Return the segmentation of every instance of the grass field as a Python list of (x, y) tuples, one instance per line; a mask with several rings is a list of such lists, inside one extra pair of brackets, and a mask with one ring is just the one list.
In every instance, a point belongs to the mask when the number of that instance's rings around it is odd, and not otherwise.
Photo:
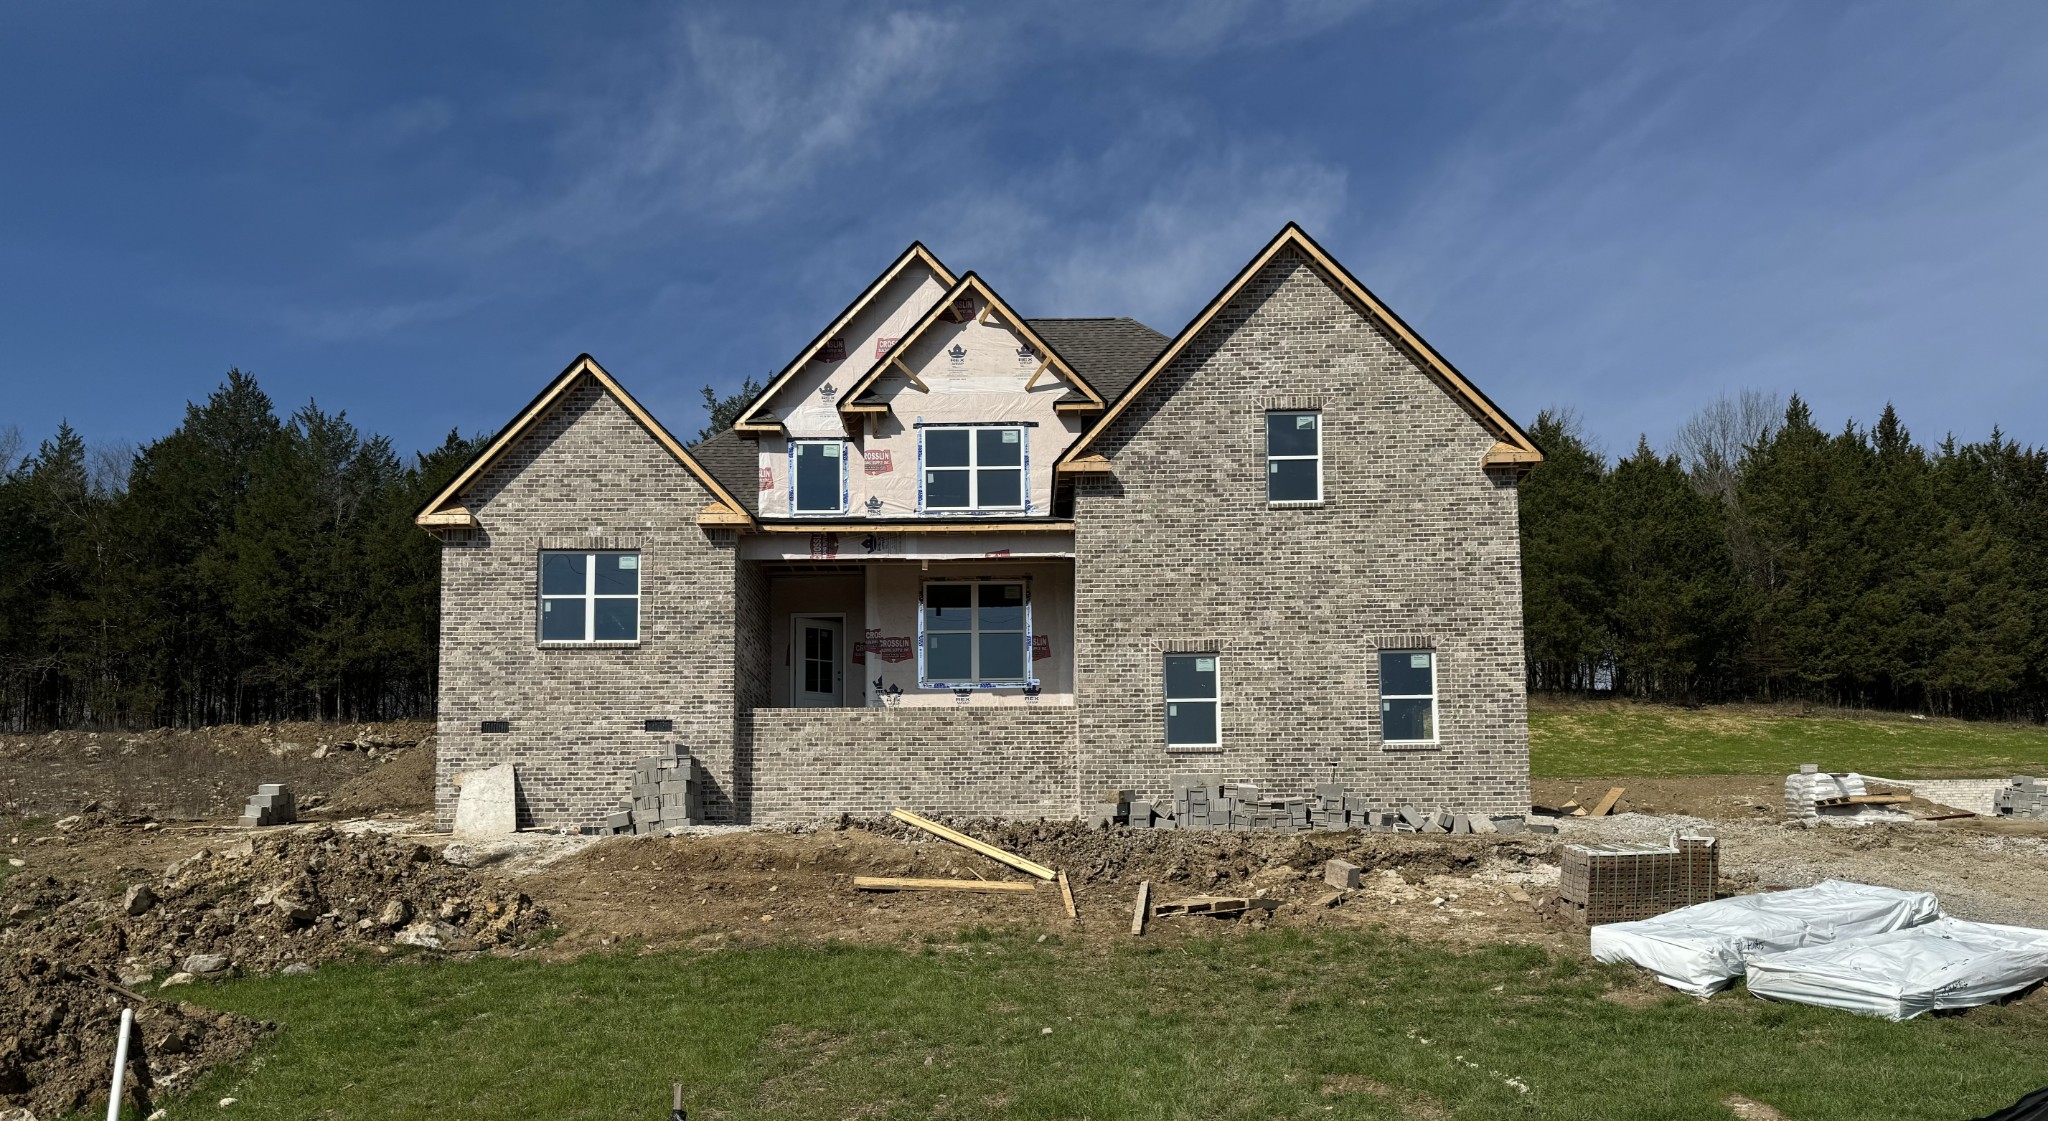
[(1807, 715), (1789, 706), (1714, 706), (1696, 710), (1625, 702), (1558, 700), (1532, 696), (1530, 726), (1533, 773), (1538, 777), (1657, 775), (1747, 775), (1788, 773), (1804, 762), (1819, 762), (1825, 770), (1852, 770), (1888, 777), (1990, 777), (2048, 771), (2048, 728), (2018, 724), (1983, 723), (1827, 710)]
[(1707, 1004), (1630, 988), (1634, 975), (1518, 946), (1459, 954), (1372, 934), (1271, 933), (1110, 950), (977, 935), (922, 951), (790, 948), (589, 957), (567, 965), (504, 960), (327, 967), (312, 977), (251, 979), (185, 990), (191, 1000), (283, 1022), (286, 1028), (248, 1065), (213, 1076), (169, 1114), (216, 1114), (220, 1096), (240, 1099), (227, 1116), (249, 1119), (351, 1118), (360, 1121), (665, 1118), (670, 1079), (684, 1081), (691, 1118), (1203, 1118), (1418, 1118), (1729, 1119), (1723, 1099), (1739, 1093), (1802, 1119), (1968, 1118), (2009, 1102), (2039, 1082), (2048, 1059), (2048, 1010), (2038, 1001), (1904, 1025), (1727, 994)]

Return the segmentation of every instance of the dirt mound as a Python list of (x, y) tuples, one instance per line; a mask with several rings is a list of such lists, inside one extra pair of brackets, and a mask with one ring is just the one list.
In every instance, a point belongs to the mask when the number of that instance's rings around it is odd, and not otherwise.
[(375, 766), (338, 787), (322, 809), (325, 817), (358, 817), (385, 813), (431, 811), (434, 804), (435, 747), (431, 736), (417, 746), (379, 755)]
[(351, 834), (322, 826), (262, 833), (218, 851), (202, 850), (153, 876), (131, 868), (113, 882), (63, 882), (47, 876), (19, 875), (0, 888), (0, 946), (26, 947), (81, 967), (98, 967), (121, 975), (164, 974), (188, 969), (207, 974), (232, 969), (261, 972), (396, 946), (456, 951), (501, 947), (548, 927), (548, 916), (523, 893), (448, 863), (420, 844), (374, 833)]
[(189, 1005), (125, 994), (95, 973), (29, 951), (0, 959), (0, 1113), (25, 1108), (37, 1117), (59, 1117), (79, 1111), (95, 1098), (103, 1102), (110, 1078), (121, 1007), (134, 1007), (136, 1015), (126, 1087), (129, 1101), (183, 1088), (200, 1072), (243, 1055), (273, 1025)]

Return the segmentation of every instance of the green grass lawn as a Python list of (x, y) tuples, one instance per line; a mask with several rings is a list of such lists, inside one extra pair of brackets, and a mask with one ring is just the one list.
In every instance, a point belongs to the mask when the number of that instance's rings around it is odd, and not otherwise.
[[(1435, 1118), (1729, 1119), (1721, 1099), (1738, 1092), (1802, 1119), (1969, 1118), (2014, 1100), (2048, 1072), (2048, 1011), (2035, 1002), (1901, 1024), (1726, 994), (1705, 1005), (1674, 994), (1631, 1006), (1601, 997), (1617, 982), (1635, 986), (1635, 974), (1512, 946), (1461, 954), (1369, 933), (1275, 933), (1112, 948), (980, 936), (922, 950), (785, 948), (592, 956), (566, 965), (504, 960), (327, 967), (311, 977), (250, 979), (184, 990), (187, 999), (283, 1022), (284, 1030), (242, 1067), (217, 1073), (169, 1110), (171, 1117), (448, 1121), (665, 1118), (670, 1080), (684, 1081), (691, 1118)], [(227, 1114), (213, 1104), (224, 1095), (241, 1099)]]
[(1832, 712), (1803, 716), (1790, 707), (1716, 706), (1696, 710), (1625, 702), (1532, 699), (1530, 725), (1533, 773), (1538, 777), (1785, 774), (1805, 762), (1819, 762), (1825, 770), (1852, 770), (1888, 777), (1991, 777), (2048, 772), (2048, 730), (2038, 726), (1939, 719), (1916, 720), (1904, 715)]

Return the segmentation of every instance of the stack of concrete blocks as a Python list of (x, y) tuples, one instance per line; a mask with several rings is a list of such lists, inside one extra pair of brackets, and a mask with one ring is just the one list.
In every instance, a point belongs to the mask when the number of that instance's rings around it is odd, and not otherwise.
[(1341, 784), (1317, 784), (1315, 788), (1315, 797), (1309, 808), (1309, 824), (1316, 829), (1330, 831), (1341, 831), (1347, 827), (1348, 821), (1347, 792)]
[(2015, 776), (2007, 786), (1996, 791), (1993, 804), (1995, 815), (2000, 816), (2041, 819), (2048, 819), (2048, 785), (2033, 777)]
[(256, 827), (291, 824), (296, 821), (296, 799), (285, 784), (268, 783), (259, 785), (257, 793), (248, 800), (238, 824), (247, 827)]
[(1719, 849), (1714, 837), (1681, 837), (1668, 844), (1616, 842), (1566, 845), (1561, 854), (1560, 898), (1588, 925), (1644, 919), (1697, 903), (1710, 902), (1716, 897)]
[(1130, 808), (1133, 795), (1131, 791), (1119, 789), (1106, 791), (1101, 795), (1088, 823), (1091, 828), (1104, 829), (1121, 824), (1130, 824)]
[(702, 787), (696, 764), (687, 747), (675, 744), (668, 753), (642, 759), (635, 767), (631, 787), (631, 808), (608, 815), (603, 828), (604, 833), (648, 835), (663, 833), (670, 829), (699, 823), (703, 820)]
[(1864, 814), (1864, 807), (1849, 804), (1848, 799), (1861, 797), (1871, 791), (1863, 783), (1863, 776), (1853, 771), (1824, 772), (1818, 763), (1800, 763), (1798, 775), (1785, 775), (1785, 820), (1813, 822), (1825, 817), (1856, 817)]
[(1170, 782), (1173, 814), (1180, 828), (1206, 830), (1220, 827), (1215, 821), (1215, 815), (1221, 812), (1223, 816), (1223, 825), (1227, 827), (1227, 811), (1222, 810), (1219, 792), (1223, 783), (1220, 775), (1184, 774), (1171, 777)]

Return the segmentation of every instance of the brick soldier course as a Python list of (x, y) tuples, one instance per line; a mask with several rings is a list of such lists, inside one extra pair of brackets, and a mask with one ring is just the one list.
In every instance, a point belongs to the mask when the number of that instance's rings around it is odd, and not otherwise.
[[(810, 559), (755, 551), (794, 538), (755, 510), (756, 475), (781, 461), (731, 433), (686, 451), (589, 359), (571, 366), (420, 519), (444, 540), (437, 816), (447, 825), (462, 772), (509, 761), (518, 767), (521, 825), (597, 826), (628, 806), (636, 763), (681, 744), (700, 767), (702, 816), (715, 821), (794, 822), (907, 806), (935, 814), (1077, 817), (1119, 787), (1164, 809), (1177, 803), (1171, 777), (1201, 771), (1314, 801), (1317, 825), (1332, 805), (1416, 806), (1477, 815), (1523, 814), (1529, 803), (1516, 482), (1540, 453), (1502, 416), (1290, 225), (1174, 344), (1127, 321), (1061, 321), (1060, 352), (1109, 401), (1063, 435), (1042, 424), (1028, 439), (1058, 439), (1067, 461), (1101, 455), (1108, 469), (1063, 473), (1033, 517), (1072, 535), (1043, 554), (1072, 562), (1072, 681), (1047, 684), (1071, 704), (1000, 692), (895, 705), (895, 696), (857, 695), (879, 668), (855, 647), (844, 708), (781, 708), (771, 684), (790, 613), (771, 614), (772, 585), (817, 571), (857, 571), (859, 554)], [(637, 552), (640, 597), (637, 641), (559, 646), (537, 640), (538, 554), (549, 549)], [(1184, 651), (1218, 658), (1221, 746), (1193, 751), (1166, 746), (1162, 658)], [(1267, 503), (1265, 414), (1271, 409), (1319, 411), (1323, 499), (1312, 506)], [(1379, 650), (1431, 653), (1437, 698), (1435, 743), (1382, 742)], [(751, 428), (786, 414), (801, 358), (749, 410)], [(957, 570), (981, 537), (938, 518), (923, 547), (946, 547)], [(847, 455), (861, 463), (859, 422), (851, 423)], [(845, 611), (849, 640), (860, 638), (860, 606)]]

